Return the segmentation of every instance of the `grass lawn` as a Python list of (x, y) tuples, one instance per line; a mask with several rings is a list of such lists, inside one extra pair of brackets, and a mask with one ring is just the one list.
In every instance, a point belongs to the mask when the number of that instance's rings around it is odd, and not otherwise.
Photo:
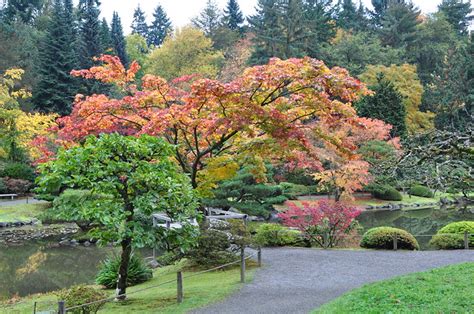
[(19, 221), (35, 218), (43, 212), (48, 206), (48, 204), (18, 204), (20, 205), (8, 206), (0, 206), (0, 222), (11, 222), (21, 220)]
[[(183, 272), (183, 278), (184, 301), (180, 304), (176, 304), (176, 282), (171, 283), (160, 287), (153, 288), (133, 294), (134, 291), (141, 290), (145, 288), (154, 286), (167, 281), (176, 279), (176, 272), (182, 267), (179, 265), (173, 265), (155, 270), (153, 279), (147, 282), (127, 289), (127, 293), (132, 293), (126, 301), (120, 303), (114, 302), (107, 303), (99, 312), (100, 313), (184, 313), (189, 311), (218, 301), (223, 299), (241, 287), (240, 280), (240, 268), (236, 267), (228, 270), (211, 272), (186, 279), (185, 277), (194, 273), (192, 272)], [(24, 298), (19, 303), (11, 305), (0, 305), (0, 313), (18, 314), (31, 313), (33, 308), (33, 302), (36, 301), (50, 303), (50, 308), (54, 309), (53, 304), (56, 304), (58, 298), (53, 294), (47, 294), (39, 296)], [(254, 270), (251, 268), (247, 271), (246, 281), (252, 281)], [(38, 306), (38, 310), (48, 310), (48, 304), (43, 306)], [(110, 289), (110, 295), (113, 296), (114, 291)]]
[(389, 280), (363, 286), (342, 296), (314, 311), (313, 313), (472, 313), (474, 306), (474, 263), (465, 263), (467, 264), (454, 265), (425, 272), (408, 275)]

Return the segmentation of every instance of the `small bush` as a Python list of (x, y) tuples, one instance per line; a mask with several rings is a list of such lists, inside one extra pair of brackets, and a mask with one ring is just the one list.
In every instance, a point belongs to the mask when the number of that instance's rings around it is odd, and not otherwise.
[(7, 177), (15, 179), (19, 179), (28, 181), (33, 182), (35, 178), (35, 173), (33, 168), (29, 165), (24, 163), (11, 162), (5, 164), (0, 174), (1, 177)]
[(281, 225), (277, 224), (265, 223), (267, 224), (262, 224), (256, 229), (256, 233), (254, 237), (254, 241), (259, 245), (264, 246), (289, 246), (297, 244), (299, 240), (300, 234), (298, 231), (292, 230)]
[(298, 196), (309, 195), (315, 192), (317, 187), (313, 186), (308, 186), (297, 184), (287, 182), (283, 182), (279, 185), (282, 189), (282, 191), (284, 195), (288, 198), (293, 200), (297, 199)]
[(27, 193), (30, 189), (32, 185), (33, 184), (29, 181), (21, 179), (5, 178), (3, 178), (3, 181), (6, 187), (6, 192), (9, 193), (19, 194), (23, 194)]
[(397, 201), (401, 201), (403, 198), (401, 194), (394, 188), (388, 185), (385, 185), (373, 184), (366, 188), (375, 198), (382, 200)]
[(396, 235), (398, 240), (398, 249), (415, 250), (419, 250), (419, 245), (416, 239), (408, 232), (404, 230), (396, 228), (388, 227), (377, 227), (368, 230), (363, 236), (361, 241), (360, 246), (365, 248), (382, 249), (393, 249), (393, 236)]
[[(107, 298), (108, 296), (106, 292), (95, 288), (82, 285), (62, 290), (57, 293), (59, 300), (65, 301), (66, 306), (67, 308), (79, 305), (101, 300)], [(77, 314), (90, 314), (97, 313), (99, 309), (107, 302), (103, 301), (97, 303), (79, 308), (73, 310), (69, 310), (68, 313)]]
[(466, 231), (470, 234), (469, 241), (469, 246), (474, 248), (474, 221), (462, 221), (458, 222), (454, 222), (447, 225), (440, 229), (435, 236), (434, 235), (429, 244), (439, 249), (460, 249), (464, 248), (464, 232)]
[(408, 194), (416, 196), (428, 198), (432, 198), (434, 195), (432, 191), (428, 188), (424, 186), (420, 185), (416, 185), (412, 187), (411, 187), (408, 193)]
[(182, 258), (182, 254), (178, 253), (180, 252), (169, 251), (157, 257), (157, 262), (161, 267), (166, 266), (174, 264)]
[(0, 193), (7, 193), (8, 189), (7, 191), (7, 187), (3, 179), (4, 178), (0, 178)]
[[(115, 288), (117, 283), (118, 273), (120, 265), (120, 258), (118, 255), (117, 257), (109, 258), (102, 263), (99, 271), (96, 277), (96, 283), (104, 286), (108, 288)], [(132, 286), (147, 281), (152, 278), (153, 274), (151, 269), (145, 265), (144, 261), (141, 258), (134, 254), (132, 254), (130, 260), (128, 268), (127, 286)]]
[(230, 239), (231, 235), (219, 230), (210, 229), (202, 230), (199, 237), (197, 246), (188, 252), (187, 255), (195, 266), (201, 266), (205, 268), (215, 267), (221, 265), (237, 260), (238, 257), (234, 253), (230, 251), (231, 245)]

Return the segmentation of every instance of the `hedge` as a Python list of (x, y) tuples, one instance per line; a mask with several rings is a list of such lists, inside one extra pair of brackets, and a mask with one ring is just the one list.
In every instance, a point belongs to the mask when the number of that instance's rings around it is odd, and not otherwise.
[(464, 234), (466, 231), (470, 234), (469, 239), (469, 246), (474, 248), (474, 221), (462, 221), (451, 223), (438, 230), (437, 234), (431, 240), (429, 244), (439, 249), (460, 249), (464, 248)]
[(368, 230), (363, 236), (361, 241), (360, 246), (364, 248), (381, 249), (393, 249), (393, 238), (396, 234), (398, 241), (397, 249), (415, 250), (419, 250), (419, 245), (415, 237), (408, 232), (404, 230), (396, 228), (390, 227), (377, 227)]

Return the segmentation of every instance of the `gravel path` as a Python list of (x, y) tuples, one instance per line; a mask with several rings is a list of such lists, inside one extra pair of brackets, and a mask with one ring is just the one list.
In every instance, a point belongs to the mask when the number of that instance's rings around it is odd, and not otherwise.
[(453, 251), (372, 251), (324, 250), (289, 248), (280, 249), (265, 249), (262, 253), (263, 267), (256, 272), (253, 282), (245, 285), (241, 290), (223, 302), (198, 310), (193, 313), (246, 313), (306, 313), (352, 289), (359, 287), (367, 283), (383, 280), (396, 276), (464, 262), (474, 262), (474, 251), (457, 250)]
[(3, 198), (1, 199), (0, 200), (0, 207), (4, 206), (5, 207), (18, 205), (25, 204), (39, 204), (48, 203), (45, 201), (39, 200), (32, 198), (28, 198), (28, 202), (26, 198), (17, 198), (13, 200), (10, 200)]

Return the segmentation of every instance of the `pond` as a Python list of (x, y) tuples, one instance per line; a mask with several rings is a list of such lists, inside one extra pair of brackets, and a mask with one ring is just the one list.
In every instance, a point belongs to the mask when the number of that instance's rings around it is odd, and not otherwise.
[(466, 220), (474, 220), (474, 207), (452, 208), (441, 208), (433, 208), (406, 210), (367, 211), (362, 213), (358, 218), (359, 223), (363, 227), (365, 231), (373, 227), (383, 226), (387, 226), (399, 228), (406, 230), (416, 237), (422, 250), (434, 249), (429, 246), (431, 235), (435, 234), (442, 227), (452, 222)]
[[(21, 296), (37, 293), (52, 291), (82, 283), (93, 283), (100, 262), (118, 250), (110, 247), (100, 248), (93, 246), (88, 247), (80, 246), (73, 247), (67, 246), (58, 246), (58, 239), (50, 239), (26, 244), (21, 246), (0, 247), (0, 300), (9, 298), (16, 295)], [(406, 211), (371, 211), (363, 212), (359, 217), (359, 221), (364, 230), (378, 226), (392, 226), (404, 229), (416, 235), (422, 249), (429, 249), (428, 243), (430, 239), (427, 235), (435, 234), (437, 230), (450, 222), (464, 220), (474, 220), (474, 208), (452, 209), (429, 208)], [(150, 256), (152, 252), (148, 250), (141, 252), (143, 256)]]
[[(109, 247), (83, 246), (58, 246), (58, 239), (50, 239), (41, 241), (33, 242), (19, 246), (0, 246), (0, 300), (8, 299), (15, 295), (24, 296), (31, 294), (47, 292), (57, 290), (75, 285), (84, 283), (89, 284), (93, 284), (101, 261), (112, 255), (117, 253), (118, 249)], [(140, 253), (145, 256), (151, 252), (146, 250)]]

